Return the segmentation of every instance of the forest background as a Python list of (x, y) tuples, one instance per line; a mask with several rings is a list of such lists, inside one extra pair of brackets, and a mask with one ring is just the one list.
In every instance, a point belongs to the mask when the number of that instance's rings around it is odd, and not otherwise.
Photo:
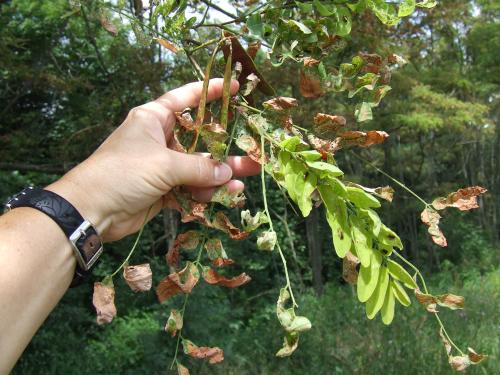
[[(473, 375), (498, 372), (500, 289), (499, 251), (500, 247), (500, 130), (498, 126), (500, 71), (500, 7), (495, 0), (443, 0), (435, 8), (421, 10), (391, 28), (382, 25), (369, 11), (361, 15), (361, 26), (351, 32), (349, 48), (337, 52), (331, 59), (341, 62), (351, 58), (354, 50), (383, 54), (390, 50), (404, 57), (410, 62), (392, 75), (391, 90), (365, 128), (383, 130), (391, 135), (384, 144), (357, 152), (428, 200), (463, 187), (477, 185), (488, 188), (478, 209), (467, 213), (447, 211), (441, 225), (448, 239), (448, 248), (434, 246), (419, 218), (422, 206), (398, 186), (392, 204), (383, 204), (381, 216), (402, 237), (407, 257), (420, 267), (432, 287), (465, 296), (467, 307), (458, 313), (446, 310), (443, 315), (456, 341), (490, 355), (486, 364), (469, 369)], [(115, 37), (92, 15), (93, 1), (82, 2), (84, 12), (75, 10), (75, 2), (14, 0), (0, 2), (0, 197), (2, 201), (27, 185), (45, 185), (88, 156), (125, 117), (128, 110), (178, 86), (196, 79), (184, 54), (172, 52), (144, 37), (145, 32), (122, 17), (112, 16), (119, 30)], [(226, 251), (244, 260), (244, 269), (254, 281), (237, 290), (199, 287), (187, 310), (189, 335), (224, 348), (226, 360), (216, 367), (192, 360), (188, 366), (199, 374), (265, 374), (276, 372), (287, 374), (451, 374), (434, 322), (416, 304), (398, 313), (391, 327), (366, 319), (363, 306), (357, 302), (354, 289), (342, 280), (342, 261), (333, 255), (330, 232), (318, 208), (305, 220), (284, 203), (280, 193), (276, 188), (268, 193), (279, 236), (291, 260), (290, 269), (301, 310), (313, 322), (313, 329), (302, 337), (300, 347), (292, 357), (278, 360), (274, 355), (282, 340), (274, 311), (278, 286), (283, 277), (276, 257), (262, 255), (251, 241), (226, 245)], [(154, 293), (132, 294), (123, 281), (116, 281), (118, 316), (110, 326), (96, 326), (92, 302), (92, 282), (108, 273), (122, 261), (135, 238), (131, 237), (109, 245), (92, 278), (79, 288), (71, 289), (34, 338), (12, 374), (165, 374), (172, 358), (176, 342), (162, 330), (171, 309), (156, 302)], [(278, 71), (265, 63), (258, 65), (269, 83), (301, 101), (295, 122), (307, 127), (308, 115), (322, 108), (336, 108), (346, 98), (330, 93), (314, 101), (300, 97), (297, 66), (286, 61)], [(184, 227), (166, 212), (148, 225), (134, 263), (151, 262), (156, 285), (170, 243)], [(341, 153), (336, 159), (351, 179), (367, 186), (390, 185), (391, 181), (349, 153)], [(259, 183), (250, 178), (246, 182), (249, 208), (262, 206)], [(193, 13), (206, 9), (207, 1), (193, 1)], [(133, 1), (125, 3), (124, 12), (137, 13)], [(263, 61), (264, 50), (259, 51), (256, 62)], [(198, 56), (204, 66), (209, 56)], [(215, 8), (208, 17), (219, 17)]]

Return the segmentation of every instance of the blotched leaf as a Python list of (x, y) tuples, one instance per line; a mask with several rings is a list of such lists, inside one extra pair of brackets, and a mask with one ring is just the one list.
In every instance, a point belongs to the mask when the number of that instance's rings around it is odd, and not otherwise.
[(476, 353), (473, 348), (468, 347), (468, 356), (472, 364), (477, 364), (481, 362), (487, 358), (488, 356), (488, 355)]
[(117, 313), (116, 307), (114, 302), (115, 292), (114, 286), (111, 278), (107, 277), (101, 282), (95, 282), (92, 302), (96, 310), (97, 316), (97, 324), (101, 325), (111, 323), (113, 319)]
[(221, 240), (217, 238), (211, 238), (206, 241), (205, 246), (204, 246), (207, 252), (207, 254), (210, 260), (214, 260), (219, 258), (226, 259), (228, 258), (223, 246)]
[(270, 221), (269, 220), (267, 216), (264, 212), (257, 212), (254, 217), (251, 214), (249, 210), (245, 210), (241, 212), (241, 223), (244, 231), (249, 232), (250, 232), (256, 229), (262, 224), (268, 223)]
[(222, 212), (217, 212), (214, 220), (212, 223), (213, 227), (222, 231), (228, 234), (231, 239), (236, 240), (242, 240), (248, 237), (249, 233), (241, 230), (233, 225), (227, 216)]
[(447, 247), (447, 240), (442, 232), (439, 227), (439, 223), (441, 216), (433, 209), (427, 206), (421, 213), (421, 219), (423, 223), (429, 226), (428, 231), (432, 238), (433, 242), (442, 247)]
[(203, 359), (207, 360), (211, 364), (221, 363), (224, 359), (224, 353), (222, 349), (218, 347), (199, 347), (190, 341), (186, 339), (182, 339), (183, 348), (185, 354), (198, 359)]
[(230, 288), (238, 287), (247, 283), (251, 281), (251, 277), (245, 273), (241, 273), (241, 274), (232, 278), (226, 278), (225, 276), (221, 275), (214, 270), (210, 268), (204, 270), (203, 275), (204, 280), (211, 285), (218, 285)]
[(298, 106), (298, 101), (294, 98), (288, 97), (284, 97), (280, 96), (267, 101), (263, 102), (263, 107), (269, 109), (276, 111), (284, 111)]
[(149, 262), (144, 264), (129, 266), (124, 267), (123, 272), (123, 276), (126, 282), (129, 286), (134, 292), (145, 291), (150, 291), (152, 284), (152, 273), (151, 268)]
[(181, 330), (183, 326), (183, 318), (179, 311), (175, 309), (172, 309), (164, 329), (168, 333), (174, 338), (177, 332), (177, 331)]
[(231, 208), (243, 208), (246, 199), (243, 193), (239, 191), (233, 192), (229, 192), (227, 185), (223, 185), (215, 189), (215, 190), (210, 201), (219, 203), (226, 207)]
[(449, 294), (445, 294), (437, 296), (437, 303), (441, 306), (443, 306), (449, 308), (453, 310), (459, 309), (463, 309), (465, 301), (464, 297), (447, 293)]
[(342, 276), (344, 280), (348, 283), (353, 285), (357, 283), (358, 277), (357, 265), (360, 263), (358, 258), (351, 253), (352, 252), (347, 252), (346, 256), (343, 259), (343, 269)]
[(258, 237), (257, 240), (257, 247), (259, 250), (263, 250), (272, 251), (274, 248), (276, 244), (277, 240), (277, 233), (271, 230), (266, 230), (268, 231), (261, 232)]
[(299, 333), (297, 332), (286, 332), (285, 335), (283, 346), (276, 354), (277, 357), (285, 357), (289, 356), (297, 349), (299, 340)]
[(236, 139), (236, 144), (241, 150), (245, 151), (250, 158), (257, 163), (262, 164), (262, 157), (261, 146), (259, 142), (252, 136), (245, 133)]
[(159, 301), (162, 302), (179, 293), (190, 293), (199, 280), (200, 275), (196, 266), (192, 262), (187, 262), (185, 268), (178, 272), (175, 272), (162, 279), (157, 287), (156, 291)]
[(300, 82), (299, 87), (301, 95), (306, 98), (318, 98), (326, 94), (322, 84), (321, 80), (318, 74), (313, 71), (313, 69), (302, 69), (300, 72)]
[(178, 375), (190, 375), (190, 373), (188, 369), (184, 366), (178, 362), (177, 363), (177, 367)]
[(444, 209), (448, 207), (455, 207), (462, 211), (473, 209), (479, 207), (477, 203), (477, 196), (486, 192), (488, 190), (479, 186), (471, 187), (460, 189), (455, 192), (451, 193), (446, 197), (441, 197), (437, 198), (433, 201), (432, 205), (435, 209), (440, 210)]
[(346, 122), (345, 118), (342, 116), (332, 115), (321, 113), (317, 113), (314, 118), (313, 130), (316, 135), (321, 138), (326, 139), (334, 139), (338, 136), (338, 132), (345, 126)]
[(347, 145), (363, 147), (369, 147), (373, 145), (379, 144), (385, 141), (389, 136), (385, 131), (370, 131), (366, 132), (358, 131), (346, 131), (348, 132), (341, 133), (340, 136), (342, 140), (342, 145)]

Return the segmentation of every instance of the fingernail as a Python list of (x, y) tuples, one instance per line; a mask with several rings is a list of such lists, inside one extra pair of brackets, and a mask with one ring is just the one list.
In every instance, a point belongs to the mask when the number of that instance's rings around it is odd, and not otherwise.
[(221, 182), (221, 183), (225, 182), (231, 178), (232, 174), (232, 169), (226, 164), (222, 163), (217, 165), (214, 169), (214, 177), (216, 181), (217, 182)]

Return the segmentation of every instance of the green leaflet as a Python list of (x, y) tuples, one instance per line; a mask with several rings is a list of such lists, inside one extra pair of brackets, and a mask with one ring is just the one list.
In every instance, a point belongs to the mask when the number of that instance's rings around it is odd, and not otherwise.
[(403, 306), (408, 307), (411, 303), (411, 301), (408, 295), (401, 284), (396, 280), (391, 279), (390, 282), (390, 286), (392, 289), (393, 293), (396, 298)]
[(381, 309), (385, 299), (385, 297), (389, 282), (389, 276), (387, 268), (383, 265), (380, 269), (378, 282), (374, 292), (366, 304), (366, 314), (369, 319), (373, 319), (379, 310)]
[(313, 5), (312, 3), (295, 1), (296, 5), (300, 8), (302, 12), (307, 14), (312, 12), (313, 10)]
[(279, 145), (280, 148), (289, 151), (294, 152), (298, 144), (299, 145), (301, 143), (301, 139), (297, 136), (293, 136), (282, 141)]
[(329, 185), (332, 187), (334, 194), (340, 197), (345, 198), (347, 197), (347, 190), (345, 185), (338, 179), (334, 177), (330, 177), (332, 178), (328, 178)]
[(285, 185), (289, 195), (293, 201), (298, 202), (298, 198), (299, 198), (304, 189), (305, 181), (304, 175), (306, 170), (304, 165), (300, 162), (296, 160), (292, 159), (286, 164), (284, 169)]
[(335, 177), (342, 176), (344, 173), (336, 166), (332, 164), (320, 161), (306, 161), (306, 163), (309, 167), (314, 169), (320, 171), (320, 177)]
[(336, 14), (336, 8), (330, 9), (321, 3), (321, 1), (317, 0), (313, 0), (314, 7), (318, 12), (321, 16), (327, 17)]
[(388, 270), (391, 276), (397, 280), (401, 281), (405, 286), (411, 289), (417, 289), (418, 287), (414, 280), (413, 279), (407, 271), (399, 264), (388, 258), (387, 263)]
[(370, 266), (368, 267), (361, 266), (357, 282), (357, 295), (360, 302), (366, 302), (372, 295), (377, 285), (379, 276), (381, 261), (381, 255), (377, 252), (374, 251), (372, 254), (372, 258)]
[(414, 0), (404, 0), (399, 6), (398, 13), (398, 17), (403, 17), (411, 15), (414, 11), (415, 9), (415, 5), (416, 1)]
[(301, 151), (296, 154), (303, 158), (303, 160), (307, 162), (308, 161), (312, 162), (321, 159), (321, 155), (318, 151), (314, 150), (307, 150), (305, 151)]
[(370, 228), (371, 233), (376, 237), (379, 235), (382, 224), (381, 220), (377, 213), (374, 211), (370, 209), (360, 209), (359, 211), (361, 215), (363, 215), (367, 217), (371, 223)]
[(351, 247), (352, 242), (348, 222), (347, 208), (344, 200), (336, 196), (331, 186), (321, 185), (318, 188), (321, 198), (325, 205), (326, 209), (326, 217), (332, 231), (333, 242), (335, 251), (339, 257), (343, 258), (347, 253)]
[(391, 287), (388, 287), (386, 293), (384, 302), (381, 309), (381, 315), (383, 323), (387, 325), (390, 325), (394, 317), (395, 307), (395, 297), (394, 295)]
[(307, 217), (312, 209), (311, 195), (314, 191), (316, 187), (317, 183), (317, 177), (315, 173), (310, 172), (304, 181), (304, 185), (302, 193), (299, 192), (298, 199), (297, 203), (304, 217)]
[(344, 37), (350, 34), (352, 26), (351, 14), (348, 8), (341, 6), (337, 6), (337, 12), (334, 16), (337, 22), (335, 30), (336, 34), (340, 36)]
[(387, 246), (394, 247), (398, 248), (400, 250), (404, 249), (403, 248), (402, 242), (397, 234), (389, 228), (383, 224), (382, 223), (380, 230), (380, 232), (377, 238), (378, 241), (382, 244)]
[(351, 186), (347, 186), (347, 196), (348, 200), (355, 204), (358, 208), (377, 208), (381, 206), (379, 201), (374, 197), (360, 188)]
[(282, 19), (282, 20), (285, 24), (290, 25), (293, 27), (297, 27), (303, 34), (312, 34), (312, 32), (307, 26), (300, 22), (293, 20), (289, 19), (289, 20)]
[(361, 263), (364, 267), (368, 267), (370, 265), (373, 241), (371, 236), (365, 229), (361, 220), (358, 217), (352, 216), (350, 217), (351, 227), (351, 232), (354, 245), (357, 255)]

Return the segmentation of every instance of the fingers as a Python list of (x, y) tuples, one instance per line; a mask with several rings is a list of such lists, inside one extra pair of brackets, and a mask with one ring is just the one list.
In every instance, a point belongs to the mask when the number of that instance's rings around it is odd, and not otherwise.
[[(181, 111), (188, 107), (192, 108), (198, 106), (201, 96), (203, 88), (203, 82), (193, 82), (168, 92), (154, 101), (159, 103), (168, 110), (175, 112)], [(210, 80), (207, 95), (207, 102), (220, 98), (222, 96), (223, 88), (223, 78), (215, 78)], [(239, 90), (239, 83), (235, 80), (231, 80), (230, 90), (232, 96)]]
[[(190, 191), (193, 199), (199, 202), (208, 202), (210, 201), (215, 190), (215, 188), (211, 187), (207, 188), (201, 187), (192, 187), (188, 186), (186, 190)], [(238, 180), (231, 180), (224, 185), (227, 187), (229, 193), (238, 193), (243, 191), (245, 186), (244, 183)]]
[(261, 165), (253, 160), (247, 156), (230, 156), (225, 162), (230, 166), (233, 171), (233, 176), (238, 177), (243, 177), (256, 175), (261, 172)]
[(197, 187), (212, 187), (221, 185), (229, 181), (232, 175), (232, 170), (229, 165), (199, 155), (189, 154), (169, 150), (171, 160), (170, 165), (169, 176), (172, 180), (173, 186), (186, 185)]

